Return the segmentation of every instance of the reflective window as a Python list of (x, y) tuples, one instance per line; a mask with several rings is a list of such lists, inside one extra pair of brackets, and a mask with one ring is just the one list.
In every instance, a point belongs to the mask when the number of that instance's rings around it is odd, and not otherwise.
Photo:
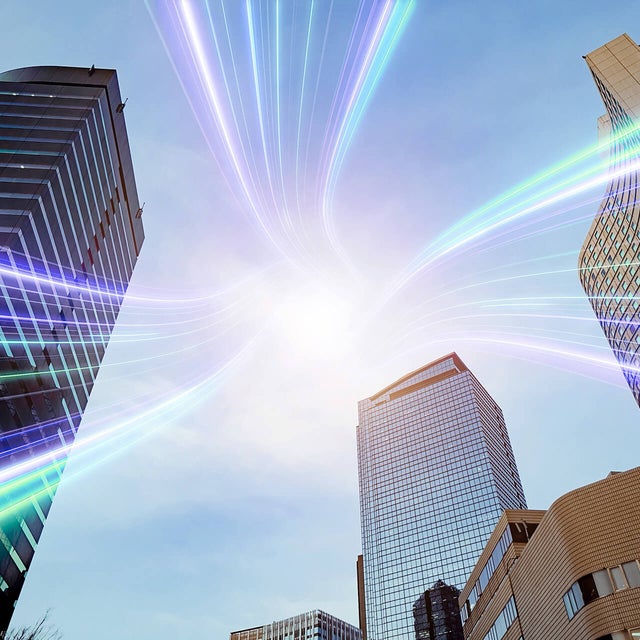
[(628, 584), (630, 588), (640, 587), (640, 569), (637, 561), (632, 561), (622, 565)]
[(613, 587), (609, 575), (607, 569), (595, 572), (592, 574), (594, 579), (595, 584), (599, 595), (602, 596), (608, 595), (613, 592)]
[(495, 622), (486, 635), (483, 640), (501, 640), (515, 620), (517, 616), (517, 612), (514, 597), (512, 596), (498, 616)]
[[(632, 588), (640, 587), (640, 567), (637, 560), (633, 560), (622, 565), (597, 571), (582, 577), (572, 585), (570, 589), (564, 594), (563, 599), (568, 617), (572, 619), (578, 611), (596, 599), (609, 595), (616, 591)], [(603, 636), (601, 640), (610, 636)]]
[(614, 567), (610, 570), (613, 583), (616, 590), (621, 590), (627, 588), (627, 584), (625, 580), (623, 572), (621, 567)]
[[(414, 637), (413, 606), (419, 596), (439, 579), (458, 588), (463, 588), (503, 510), (526, 508), (502, 412), (487, 392), (460, 361), (446, 358), (427, 366), (359, 404), (358, 451), (367, 630), (370, 640), (393, 640)], [(461, 615), (466, 616), (481, 594), (479, 585), (472, 593)], [(491, 560), (490, 572), (505, 551), (501, 550)], [(491, 576), (489, 571), (481, 580), (484, 586)]]

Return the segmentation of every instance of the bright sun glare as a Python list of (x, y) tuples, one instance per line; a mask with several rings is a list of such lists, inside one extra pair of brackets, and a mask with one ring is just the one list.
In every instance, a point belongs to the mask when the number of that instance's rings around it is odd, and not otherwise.
[(287, 296), (276, 308), (274, 314), (274, 320), (276, 328), (290, 346), (291, 352), (297, 355), (318, 358), (332, 358), (343, 354), (350, 343), (350, 332), (352, 305), (348, 299), (330, 290), (324, 286), (308, 286)]

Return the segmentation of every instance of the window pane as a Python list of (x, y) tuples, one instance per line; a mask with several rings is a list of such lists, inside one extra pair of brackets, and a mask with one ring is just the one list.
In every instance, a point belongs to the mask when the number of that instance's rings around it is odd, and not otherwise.
[(481, 592), (485, 589), (489, 579), (489, 572), (486, 567), (480, 575), (478, 582), (479, 587)]
[(627, 587), (621, 567), (615, 567), (610, 570), (614, 586), (616, 590), (625, 589)]
[(640, 587), (640, 570), (636, 561), (632, 561), (622, 565), (628, 583), (630, 587)]
[(495, 632), (497, 638), (502, 638), (506, 632), (507, 628), (506, 621), (503, 613), (501, 613), (494, 624), (493, 629)]
[(598, 593), (600, 597), (608, 595), (613, 592), (613, 587), (608, 573), (606, 570), (602, 570), (592, 573), (593, 577)]
[(630, 634), (632, 639), (635, 640), (640, 640), (640, 629), (636, 629), (634, 630), (630, 630)]
[(593, 601), (599, 597), (599, 592), (597, 591), (593, 576), (591, 573), (579, 579), (578, 583), (582, 594), (584, 603), (588, 604)]
[(570, 599), (569, 597), (569, 593), (566, 593), (563, 597), (563, 599), (568, 617), (569, 619), (573, 618), (575, 613)]
[(578, 583), (574, 583), (572, 586), (571, 591), (575, 599), (576, 605), (576, 610), (581, 610), (584, 606), (584, 602), (582, 594), (580, 587)]

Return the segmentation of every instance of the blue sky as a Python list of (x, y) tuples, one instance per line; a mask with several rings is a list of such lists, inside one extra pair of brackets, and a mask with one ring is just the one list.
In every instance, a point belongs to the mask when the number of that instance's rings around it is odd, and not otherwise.
[[(419, 2), (357, 132), (337, 184), (333, 213), (340, 242), (365, 278), (359, 286), (344, 277), (329, 287), (350, 304), (350, 342), (337, 351), (315, 349), (322, 335), (311, 321), (299, 339), (281, 317), (317, 303), (307, 274), (288, 270), (231, 195), (178, 81), (144, 2), (8, 2), (2, 5), (2, 69), (43, 64), (110, 67), (118, 70), (140, 199), (144, 202), (146, 239), (126, 301), (82, 424), (80, 442), (126, 415), (134, 419), (131, 428), (82, 455), (72, 454), (13, 619), (16, 624), (30, 623), (48, 608), (67, 639), (226, 638), (228, 633), (318, 607), (356, 623), (355, 559), (360, 546), (355, 439), (358, 401), (445, 352), (456, 351), (503, 408), (530, 508), (544, 508), (565, 491), (638, 464), (638, 408), (616, 367), (591, 367), (569, 357), (512, 346), (516, 335), (527, 332), (548, 344), (579, 329), (586, 352), (614, 361), (578, 282), (576, 254), (590, 225), (588, 219), (545, 233), (542, 217), (526, 239), (515, 233), (474, 246), (417, 278), (364, 327), (358, 320), (369, 313), (377, 295), (434, 237), (492, 198), (596, 141), (596, 119), (604, 110), (582, 56), (625, 31), (640, 41), (640, 10), (636, 2)], [(571, 319), (551, 304), (542, 318), (526, 307), (506, 317), (511, 300), (575, 295)], [(241, 355), (214, 383), (180, 403), (166, 404), (191, 382), (211, 374), (241, 351)], [(181, 322), (191, 333), (185, 337), (170, 327), (158, 328), (158, 318)], [(597, 202), (553, 219), (558, 222), (597, 210)], [(222, 291), (226, 293), (201, 304), (186, 299)], [(166, 302), (144, 306), (136, 297), (163, 297)], [(162, 339), (135, 339), (153, 332)]]

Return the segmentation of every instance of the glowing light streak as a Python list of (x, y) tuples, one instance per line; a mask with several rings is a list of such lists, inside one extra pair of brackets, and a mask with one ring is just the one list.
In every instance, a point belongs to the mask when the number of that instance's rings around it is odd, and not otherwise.
[[(299, 188), (300, 160), (300, 137), (305, 94), (311, 37), (311, 31), (315, 4), (315, 0), (311, 0), (306, 38), (303, 69), (298, 112), (298, 117), (296, 134), (295, 171), (296, 199), (298, 210), (300, 210), (300, 192)], [(278, 103), (278, 113), (280, 113), (280, 107)], [(315, 105), (315, 97), (314, 99), (314, 107)], [(312, 113), (311, 118), (314, 118)]]
[(348, 99), (347, 107), (331, 152), (323, 205), (323, 218), (326, 231), (336, 251), (341, 251), (336, 238), (331, 215), (331, 203), (339, 173), (360, 121), (387, 64), (391, 54), (401, 35), (415, 6), (412, 0), (404, 6), (387, 2), (373, 33), (353, 89)]
[[(416, 0), (360, 1), (336, 85), (332, 83), (334, 70), (325, 68), (325, 47), (333, 10), (333, 1), (327, 7), (310, 0), (303, 29), (296, 30), (296, 4), (278, 0), (264, 5), (247, 0), (230, 8), (223, 1), (205, 3), (213, 46), (207, 47), (207, 36), (200, 27), (196, 3), (183, 0), (148, 7), (208, 143), (224, 172), (228, 165), (226, 180), (233, 190), (240, 191), (261, 232), (292, 265), (317, 272), (326, 269), (323, 243), (355, 272), (338, 243), (330, 223), (331, 198), (339, 170), (361, 117)], [(314, 30), (325, 28), (325, 37), (319, 58), (313, 55)], [(215, 27), (218, 15), (227, 35), (227, 48), (222, 48)], [(339, 33), (331, 43), (337, 48), (346, 25), (334, 20), (331, 28)], [(328, 88), (334, 93), (332, 107), (326, 115), (322, 104)], [(308, 78), (316, 74), (316, 84), (311, 103), (307, 95)], [(285, 21), (291, 34), (288, 45), (283, 37)], [(314, 180), (309, 178), (320, 164), (322, 168)], [(340, 8), (345, 17), (352, 10), (344, 5)], [(227, 75), (234, 73), (234, 92)], [(324, 129), (324, 140), (316, 135)], [(229, 24), (237, 19), (235, 30)], [(204, 96), (200, 105), (197, 95)]]
[[(631, 127), (614, 135), (609, 142), (591, 146), (503, 195), (472, 213), (450, 227), (431, 243), (405, 270), (403, 274), (391, 287), (384, 300), (384, 304), (421, 272), (446, 256), (481, 239), (491, 237), (495, 231), (532, 214), (631, 173), (640, 170), (639, 150), (634, 143), (619, 154), (616, 168), (611, 168), (608, 161), (601, 161), (574, 175), (561, 175), (576, 164), (592, 158), (615, 143), (626, 140), (635, 141), (634, 135), (640, 130), (640, 123)], [(543, 188), (538, 192), (533, 192), (533, 186), (544, 185), (545, 180), (560, 175), (559, 181)], [(510, 203), (519, 193), (524, 198), (502, 210), (497, 210), (497, 205)]]
[(205, 93), (213, 110), (216, 126), (225, 143), (229, 159), (242, 188), (245, 197), (265, 233), (276, 246), (278, 245), (263, 222), (259, 212), (259, 208), (253, 198), (251, 188), (249, 187), (250, 177), (241, 165), (238, 151), (231, 135), (222, 107), (220, 98), (215, 86), (212, 73), (192, 10), (188, 0), (181, 0), (180, 9), (185, 17), (187, 28), (186, 39), (189, 46), (193, 44), (194, 48), (191, 53), (195, 53), (196, 70), (205, 89)]
[[(252, 67), (258, 122), (267, 177), (273, 200), (275, 201), (275, 196), (272, 181), (271, 170), (267, 150), (262, 102), (262, 93), (259, 78), (255, 39), (253, 17), (251, 6), (251, 0), (246, 0), (247, 21), (251, 54)], [(277, 114), (278, 119), (280, 114)]]
[[(330, 70), (323, 67), (328, 39), (340, 26), (332, 22), (333, 1), (327, 6), (311, 0), (301, 47), (295, 35), (295, 12), (290, 15), (292, 33), (288, 47), (283, 35), (287, 14), (283, 0), (275, 0), (275, 14), (267, 4), (217, 2), (204, 3), (207, 19), (202, 24), (195, 4), (186, 0), (166, 5), (176, 31), (164, 30), (163, 41), (209, 145), (224, 170), (231, 174), (228, 184), (241, 198), (267, 238), (291, 262), (306, 269), (325, 268), (315, 250), (314, 223), (318, 223), (332, 250), (346, 262), (334, 228), (332, 203), (338, 179), (361, 119), (416, 4), (414, 0), (360, 1), (336, 84)], [(495, 284), (574, 273), (576, 269), (535, 270), (469, 283), (456, 287), (446, 281), (444, 292), (429, 298), (423, 305), (411, 302), (401, 323), (395, 318), (392, 345), (419, 344), (415, 334), (429, 335), (429, 345), (451, 339), (482, 343), (569, 358), (577, 348), (595, 350), (591, 336), (560, 329), (565, 323), (588, 328), (598, 323), (594, 316), (582, 316), (578, 304), (585, 308), (585, 296), (494, 297), (483, 290)], [(515, 242), (531, 236), (522, 230), (551, 218), (559, 219), (555, 227), (573, 223), (560, 218), (575, 207), (557, 206), (612, 178), (639, 169), (638, 161), (605, 173), (604, 163), (579, 171), (575, 169), (605, 147), (601, 145), (587, 149), (507, 192), (453, 225), (423, 250), (398, 279), (394, 293), (438, 261), (464, 249), (477, 249), (481, 242), (511, 234)], [(149, 364), (136, 372), (161, 371), (163, 360), (198, 350), (239, 328), (249, 313), (253, 291), (245, 296), (235, 284), (227, 290), (188, 297), (126, 295), (136, 306), (138, 335), (116, 336), (118, 341), (159, 342), (160, 347), (155, 355), (121, 361), (117, 365)], [(81, 285), (54, 274), (46, 264), (40, 272), (32, 263), (28, 269), (0, 269), (0, 275), (26, 279), (44, 296), (56, 296), (58, 286), (90, 297), (88, 302), (120, 306), (124, 292), (115, 281)], [(186, 412), (195, 399), (190, 393), (199, 382), (164, 403), (153, 397), (153, 405), (129, 419), (112, 423), (78, 447), (81, 455), (99, 447), (112, 448), (116, 437), (129, 447), (142, 429), (128, 431), (133, 422), (163, 422), (170, 408)], [(51, 460), (49, 452), (38, 459), (34, 467), (12, 467), (2, 491), (12, 499), (35, 478), (44, 473), (58, 474), (61, 462)], [(53, 343), (38, 339), (37, 326), (21, 340), (7, 340), (3, 344), (44, 345)], [(608, 370), (619, 370), (616, 362), (584, 353), (580, 361), (595, 368), (604, 361)], [(467, 332), (480, 321), (493, 321), (495, 335)], [(233, 12), (239, 8), (248, 39), (232, 30)], [(321, 314), (310, 304), (311, 313), (297, 323), (304, 333)], [(80, 324), (99, 335), (112, 324), (87, 321)], [(452, 303), (456, 293), (473, 291), (477, 298), (463, 304)], [(188, 80), (196, 79), (204, 102), (200, 104)], [(299, 298), (284, 313), (289, 318), (299, 311)], [(528, 320), (527, 336), (511, 325)], [(87, 370), (80, 367), (53, 370), (52, 374)], [(84, 346), (86, 338), (57, 342)], [(542, 340), (551, 336), (573, 338), (554, 343)], [(65, 457), (69, 450), (62, 445), (55, 450)], [(178, 348), (167, 347), (167, 339), (178, 341)], [(301, 62), (302, 73), (298, 76), (293, 63)], [(319, 56), (312, 44), (322, 40)], [(223, 308), (209, 311), (212, 300)], [(437, 311), (423, 312), (438, 301)], [(329, 110), (324, 102), (330, 84)], [(576, 255), (568, 252), (544, 259)], [(534, 333), (542, 336), (538, 343), (531, 339)], [(226, 39), (218, 30), (223, 22)], [(321, 303), (320, 311), (333, 306)], [(41, 443), (56, 441), (53, 435)], [(38, 318), (35, 325), (50, 321)], [(11, 289), (22, 291), (24, 283)], [(620, 296), (601, 297), (620, 300)]]
[[(640, 131), (640, 124), (636, 124), (627, 129), (612, 133), (609, 140), (591, 145), (564, 160), (541, 172), (530, 179), (518, 185), (484, 205), (447, 229), (441, 237), (454, 236), (472, 220), (480, 218), (500, 205), (508, 202), (520, 194), (532, 191), (534, 187), (557, 175), (567, 171), (576, 165), (594, 158), (609, 150), (613, 145), (628, 138), (633, 138), (634, 134)], [(606, 161), (599, 164), (603, 169), (608, 165)], [(635, 154), (630, 150), (627, 157), (631, 157)]]
[[(115, 299), (113, 306), (117, 308), (121, 307), (125, 294), (128, 303), (132, 301), (141, 302), (146, 305), (153, 303), (172, 306), (201, 303), (206, 304), (213, 300), (235, 292), (239, 288), (253, 282), (257, 282), (273, 270), (273, 265), (266, 266), (254, 272), (223, 288), (208, 292), (202, 295), (185, 297), (184, 295), (169, 298), (156, 296), (141, 296), (131, 291), (119, 290), (115, 287), (121, 283), (112, 280), (113, 290), (107, 280), (104, 284), (96, 283), (79, 284), (75, 279), (69, 280), (63, 276), (43, 275), (35, 267), (28, 269), (18, 266), (0, 266), (0, 276), (7, 276), (8, 280), (2, 284), (9, 290), (15, 290), (21, 293), (26, 290), (23, 284), (18, 286), (11, 283), (12, 278), (20, 279), (49, 286), (54, 290), (50, 292), (44, 291), (40, 292), (44, 299), (51, 297), (60, 296), (66, 299), (70, 291)], [(62, 289), (63, 293), (57, 293), (57, 289)]]
[(250, 340), (232, 357), (220, 365), (217, 369), (161, 402), (156, 402), (149, 408), (133, 413), (127, 411), (127, 417), (114, 424), (110, 419), (110, 425), (90, 435), (84, 436), (73, 445), (62, 444), (43, 453), (0, 469), (0, 496), (5, 502), (0, 508), (0, 519), (24, 505), (44, 489), (39, 492), (34, 492), (31, 485), (35, 482), (41, 482), (43, 477), (52, 470), (56, 471), (65, 463), (54, 456), (66, 458), (73, 447), (75, 459), (83, 458), (83, 454), (95, 453), (97, 447), (111, 446), (115, 439), (136, 432), (145, 437), (162, 428), (166, 428), (171, 417), (177, 418), (192, 410), (210, 396), (235, 365), (236, 367), (254, 346), (259, 335)]

